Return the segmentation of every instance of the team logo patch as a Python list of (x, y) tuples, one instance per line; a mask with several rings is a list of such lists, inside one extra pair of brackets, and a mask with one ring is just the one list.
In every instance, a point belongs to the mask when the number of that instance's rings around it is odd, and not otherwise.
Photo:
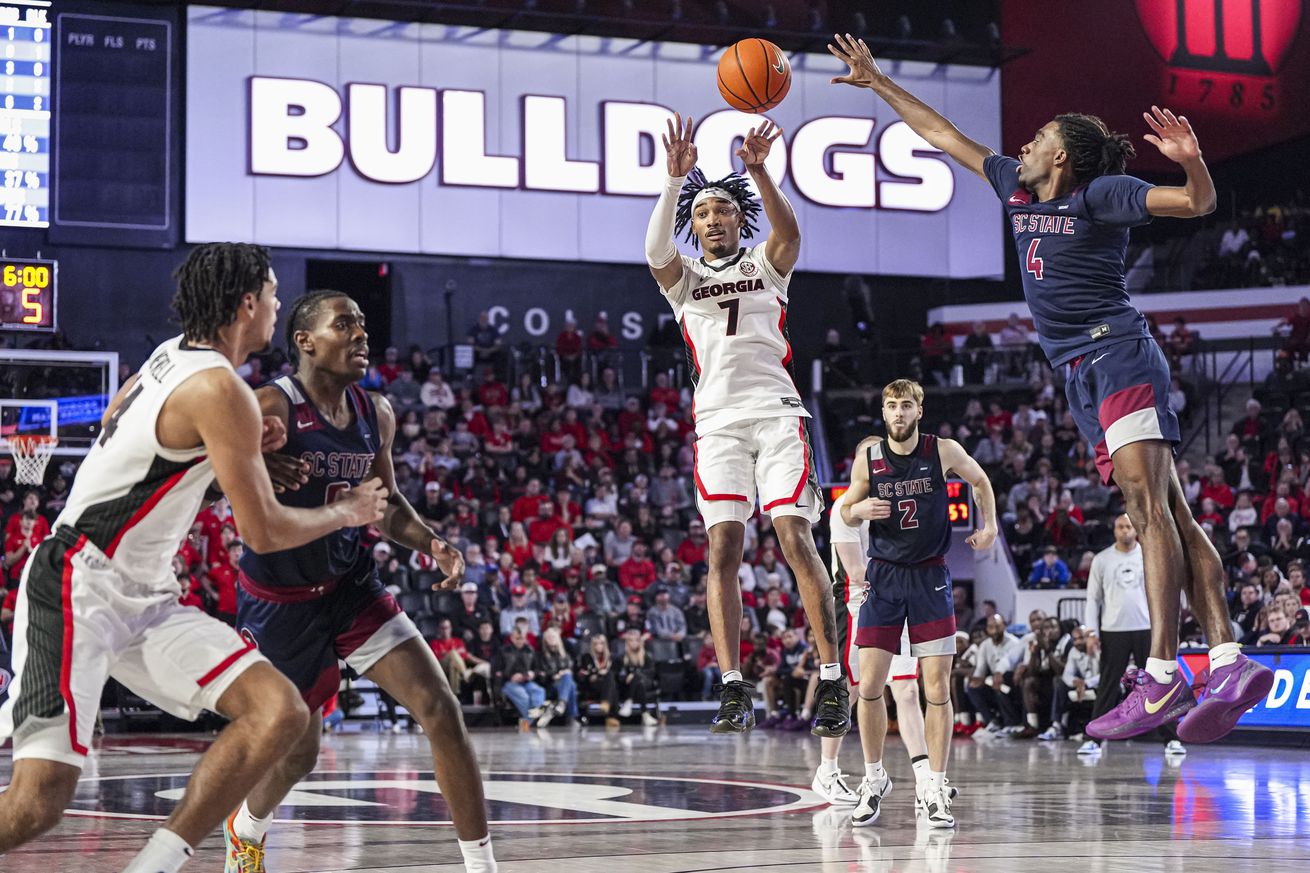
[[(777, 784), (702, 778), (605, 774), (498, 771), (484, 773), (484, 786), (491, 825), (530, 824), (534, 825), (629, 822), (668, 822), (793, 812), (827, 805), (810, 789)], [(450, 826), (450, 811), (430, 771), (318, 771), (292, 789), (279, 810), (279, 821), (295, 824), (353, 824), (427, 826)], [(150, 820), (165, 820), (183, 795), (190, 773), (84, 778), (67, 812), (72, 815)]]
[(743, 276), (750, 277), (756, 273), (757, 269), (756, 265), (752, 262), (744, 260), (739, 264), (739, 269)]

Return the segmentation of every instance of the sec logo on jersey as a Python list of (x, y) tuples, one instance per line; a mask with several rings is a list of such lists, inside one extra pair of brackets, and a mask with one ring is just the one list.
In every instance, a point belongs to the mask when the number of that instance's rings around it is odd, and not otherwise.
[(750, 261), (742, 261), (740, 264), (740, 270), (743, 276), (749, 277), (754, 275), (757, 270), (756, 265)]

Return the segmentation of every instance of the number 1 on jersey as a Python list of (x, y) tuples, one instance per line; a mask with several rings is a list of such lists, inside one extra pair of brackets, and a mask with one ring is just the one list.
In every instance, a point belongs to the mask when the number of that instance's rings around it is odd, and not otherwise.
[(719, 308), (728, 310), (728, 320), (726, 334), (728, 336), (735, 336), (737, 332), (740, 300), (738, 299), (725, 300), (718, 303)]
[(1033, 239), (1028, 250), (1026, 261), (1026, 267), (1027, 271), (1033, 274), (1037, 280), (1043, 279), (1043, 259), (1036, 257), (1037, 248), (1042, 238), (1038, 237)]

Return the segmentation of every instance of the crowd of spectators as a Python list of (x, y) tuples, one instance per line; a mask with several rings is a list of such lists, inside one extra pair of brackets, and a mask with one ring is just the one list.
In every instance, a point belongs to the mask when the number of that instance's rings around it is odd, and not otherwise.
[(1192, 286), (1197, 289), (1300, 285), (1310, 283), (1310, 201), (1304, 191), (1298, 190), (1289, 202), (1255, 207), (1244, 211), (1225, 226), (1201, 231), (1215, 237), (1209, 254), (1196, 275)]

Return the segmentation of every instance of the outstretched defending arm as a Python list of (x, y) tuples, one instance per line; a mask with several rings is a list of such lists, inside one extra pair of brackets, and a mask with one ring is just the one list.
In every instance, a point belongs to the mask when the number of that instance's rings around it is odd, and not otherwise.
[(994, 493), (990, 482), (984, 470), (965, 450), (957, 441), (950, 439), (939, 439), (939, 451), (944, 474), (952, 472), (969, 482), (973, 489), (975, 502), (983, 518), (983, 526), (965, 540), (975, 551), (983, 551), (993, 546), (998, 532)]
[(404, 496), (396, 489), (392, 453), (395, 430), (394, 410), (388, 400), (380, 394), (369, 394), (377, 413), (380, 434), (382, 443), (369, 475), (380, 479), (390, 495), (382, 519), (376, 526), (388, 539), (414, 551), (431, 555), (447, 578), (433, 587), (448, 590), (455, 588), (462, 580), (465, 569), (465, 561), (458, 549), (431, 530)]
[(1150, 215), (1188, 218), (1206, 215), (1214, 211), (1217, 204), (1217, 196), (1213, 181), (1202, 158), (1198, 141), (1192, 128), (1185, 116), (1175, 116), (1170, 110), (1152, 106), (1152, 113), (1142, 113), (1154, 133), (1143, 137), (1157, 147), (1164, 156), (1181, 165), (1186, 173), (1186, 186), (1156, 186), (1147, 191), (1145, 205)]
[(943, 151), (958, 163), (984, 179), (983, 161), (994, 153), (991, 149), (965, 136), (946, 118), (903, 88), (881, 71), (863, 39), (855, 39), (849, 33), (844, 36), (834, 34), (837, 45), (828, 44), (829, 51), (850, 68), (848, 74), (830, 80), (834, 84), (844, 84), (871, 89), (891, 107), (911, 129), (935, 148)]
[(742, 160), (760, 196), (766, 216), (770, 224), (770, 233), (765, 245), (765, 254), (769, 263), (780, 276), (784, 277), (794, 269), (800, 250), (800, 230), (792, 207), (770, 175), (764, 164), (774, 142), (783, 132), (767, 119), (759, 128), (752, 128), (736, 153)]
[(649, 222), (645, 242), (645, 253), (652, 275), (666, 292), (674, 287), (682, 280), (683, 266), (673, 238), (678, 198), (684, 182), (696, 163), (697, 151), (692, 139), (693, 119), (688, 115), (685, 125), (680, 115), (668, 121), (668, 132), (662, 138), (666, 153), (668, 175)]

